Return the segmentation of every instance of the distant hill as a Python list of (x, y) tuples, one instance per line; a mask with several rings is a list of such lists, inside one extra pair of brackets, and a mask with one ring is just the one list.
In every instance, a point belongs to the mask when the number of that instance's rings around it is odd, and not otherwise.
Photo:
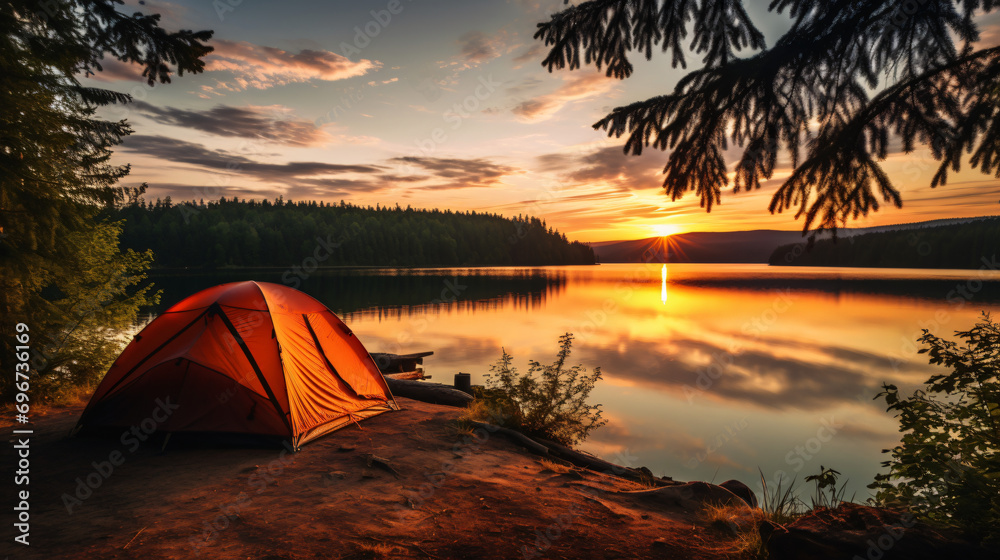
[[(598, 242), (590, 243), (598, 262), (609, 263), (652, 262), (696, 263), (767, 263), (777, 248), (783, 246), (790, 250), (799, 244), (797, 252), (801, 253), (806, 239), (800, 231), (766, 230), (751, 230), (728, 232), (697, 232), (673, 235), (668, 238), (656, 237), (635, 240)], [(895, 232), (953, 226), (961, 228), (963, 224), (994, 218), (990, 217), (972, 217), (934, 220), (920, 222), (863, 228), (844, 228), (838, 230), (838, 237), (847, 240), (861, 236), (886, 232)], [(828, 234), (819, 236), (817, 243), (832, 243)]]
[(818, 241), (810, 251), (804, 251), (792, 243), (777, 247), (769, 258), (769, 264), (779, 266), (844, 266), (857, 267), (974, 269), (993, 265), (1000, 252), (1000, 217), (984, 217), (957, 221), (937, 221), (889, 230), (875, 231), (853, 236), (838, 243), (827, 240)]
[(667, 238), (657, 237), (635, 240), (591, 244), (598, 261), (604, 263), (661, 262), (683, 263), (688, 262), (713, 263), (764, 263), (777, 246), (798, 242), (803, 239), (800, 231), (754, 230), (735, 232), (703, 232), (676, 234)]

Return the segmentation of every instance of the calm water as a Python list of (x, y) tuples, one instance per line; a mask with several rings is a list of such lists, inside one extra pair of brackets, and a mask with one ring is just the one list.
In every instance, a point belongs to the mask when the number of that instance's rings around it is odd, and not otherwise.
[[(1000, 272), (809, 268), (774, 268), (763, 265), (669, 264), (665, 286), (660, 265), (621, 265), (582, 267), (318, 271), (297, 286), (339, 313), (371, 352), (435, 351), (423, 365), (434, 381), (450, 383), (455, 372), (469, 372), (477, 384), (505, 347), (523, 372), (529, 359), (552, 362), (560, 335), (571, 331), (576, 337), (571, 363), (602, 368), (603, 378), (591, 396), (603, 406), (610, 423), (593, 434), (583, 448), (612, 461), (640, 466), (679, 480), (742, 480), (759, 489), (759, 467), (770, 481), (816, 474), (822, 465), (842, 471), (858, 501), (870, 495), (866, 488), (884, 458), (879, 451), (898, 443), (897, 423), (873, 397), (883, 381), (910, 392), (937, 369), (915, 350), (923, 327), (943, 336), (971, 326), (981, 312), (1000, 308)], [(154, 276), (164, 293), (164, 307), (197, 290), (222, 282), (247, 279), (281, 282), (282, 272)]]

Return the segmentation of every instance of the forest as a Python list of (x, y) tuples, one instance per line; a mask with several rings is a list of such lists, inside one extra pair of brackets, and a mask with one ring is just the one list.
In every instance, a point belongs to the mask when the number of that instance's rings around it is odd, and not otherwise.
[(111, 221), (124, 220), (121, 242), (123, 249), (152, 250), (156, 257), (154, 268), (284, 267), (300, 263), (310, 266), (478, 266), (594, 264), (595, 260), (591, 247), (571, 241), (536, 217), (507, 218), (496, 214), (379, 206), (365, 207), (344, 203), (305, 201), (226, 199), (208, 202), (173, 204), (169, 197), (151, 202), (140, 199), (106, 213)]
[(988, 217), (963, 223), (868, 233), (854, 236), (820, 240), (811, 248), (807, 248), (805, 243), (783, 245), (774, 250), (768, 261), (770, 265), (914, 268), (979, 269), (985, 265), (992, 266), (992, 259), (1000, 253), (1000, 217)]

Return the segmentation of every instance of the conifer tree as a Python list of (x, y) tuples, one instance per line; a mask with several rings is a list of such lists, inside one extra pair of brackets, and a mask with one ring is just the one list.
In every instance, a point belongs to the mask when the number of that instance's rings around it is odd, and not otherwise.
[[(200, 72), (205, 68), (201, 58), (212, 50), (203, 43), (211, 37), (211, 31), (167, 32), (159, 26), (159, 15), (119, 13), (120, 0), (5, 0), (0, 3), (0, 271), (0, 363), (7, 364), (13, 355), (13, 327), (23, 321), (30, 329), (37, 397), (45, 386), (57, 387), (94, 378), (110, 361), (111, 347), (99, 341), (107, 339), (105, 329), (125, 323), (152, 294), (138, 286), (151, 255), (117, 251), (120, 225), (100, 221), (97, 212), (138, 195), (117, 187), (117, 182), (129, 173), (129, 167), (110, 164), (111, 148), (132, 131), (126, 121), (105, 121), (96, 114), (100, 106), (131, 101), (129, 95), (83, 85), (79, 78), (102, 70), (101, 61), (106, 57), (140, 65), (148, 84), (169, 82), (171, 73)], [(8, 397), (13, 375), (5, 375), (0, 382), (0, 393)]]
[(794, 208), (804, 219), (804, 228), (833, 229), (879, 208), (881, 203), (902, 204), (901, 195), (881, 166), (895, 137), (907, 153), (923, 143), (940, 163), (930, 186), (945, 185), (949, 170), (958, 171), (966, 157), (971, 167), (1000, 176), (1000, 45), (975, 46), (981, 35), (974, 17), (1000, 7), (998, 0), (772, 0), (768, 10), (789, 15), (792, 27), (769, 47), (739, 0), (591, 0), (558, 12), (540, 26), (535, 36), (551, 48), (542, 64), (551, 70), (591, 64), (622, 80), (634, 71), (629, 57), (638, 54), (650, 59), (657, 48), (670, 54), (673, 66), (686, 68), (690, 53), (701, 57), (702, 67), (691, 71), (668, 93), (617, 108), (593, 126), (615, 137), (626, 136), (625, 153), (639, 155), (647, 145), (668, 152), (663, 188), (673, 200), (693, 190), (707, 211), (720, 202), (720, 191), (729, 185), (724, 153), (731, 144), (743, 150), (735, 168), (734, 192), (759, 189), (774, 173), (780, 152), (786, 152), (794, 170), (773, 195), (769, 208), (772, 213)]

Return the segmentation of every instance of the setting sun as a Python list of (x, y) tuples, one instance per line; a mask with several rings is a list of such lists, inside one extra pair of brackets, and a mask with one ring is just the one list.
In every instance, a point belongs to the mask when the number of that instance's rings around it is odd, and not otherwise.
[(649, 226), (657, 236), (665, 237), (684, 232), (683, 229), (680, 225), (675, 224), (654, 224)]

